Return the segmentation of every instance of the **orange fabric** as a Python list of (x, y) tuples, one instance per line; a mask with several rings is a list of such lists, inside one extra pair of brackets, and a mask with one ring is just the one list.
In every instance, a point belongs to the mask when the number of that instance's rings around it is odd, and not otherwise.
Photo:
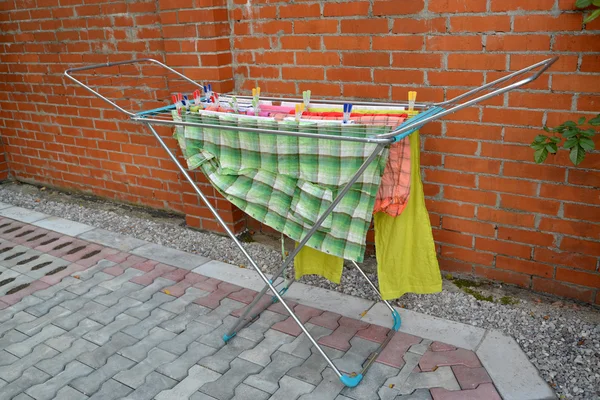
[(411, 163), (409, 139), (405, 138), (400, 141), (395, 143), (390, 146), (388, 161), (384, 170), (380, 187), (376, 197), (374, 209), (373, 213), (384, 212), (393, 217), (400, 215), (406, 206), (410, 193), (410, 181), (411, 177), (410, 173)]

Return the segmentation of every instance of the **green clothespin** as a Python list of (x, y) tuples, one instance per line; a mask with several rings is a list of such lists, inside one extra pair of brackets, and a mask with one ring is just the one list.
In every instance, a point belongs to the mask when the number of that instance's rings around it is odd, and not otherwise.
[(229, 101), (229, 106), (233, 109), (234, 113), (238, 113), (238, 102), (236, 96), (233, 96), (230, 102)]
[(311, 91), (309, 90), (303, 92), (303, 101), (305, 108), (306, 111), (308, 111), (309, 107), (310, 99), (311, 95)]

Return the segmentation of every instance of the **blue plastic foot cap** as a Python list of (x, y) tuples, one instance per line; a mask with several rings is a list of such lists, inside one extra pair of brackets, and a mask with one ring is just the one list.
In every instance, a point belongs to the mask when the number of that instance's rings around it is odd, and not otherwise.
[(231, 339), (236, 336), (236, 332), (235, 332), (230, 335), (224, 334), (223, 337), (224, 342), (226, 343)]
[(398, 331), (401, 325), (401, 319), (400, 315), (397, 310), (393, 310), (395, 311), (392, 313), (394, 323), (393, 328), (394, 331)]
[(360, 374), (354, 375), (356, 376), (343, 375), (340, 377), (340, 381), (346, 386), (352, 388), (356, 387), (361, 381), (364, 375)]

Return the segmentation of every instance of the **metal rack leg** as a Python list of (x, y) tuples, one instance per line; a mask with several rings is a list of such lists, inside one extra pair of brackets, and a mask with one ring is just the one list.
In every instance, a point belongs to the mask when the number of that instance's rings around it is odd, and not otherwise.
[[(163, 140), (150, 123), (146, 123), (157, 140), (186, 179), (192, 186), (194, 190), (202, 200), (235, 243), (259, 275), (266, 285), (264, 292), (269, 289), (273, 292), (278, 301), (280, 301), (290, 316), (296, 323), (326, 361), (340, 379), (346, 386), (353, 387), (357, 386), (362, 379), (362, 374), (343, 375), (301, 322), (290, 307), (275, 288), (272, 283), (264, 274), (253, 259), (216, 211), (188, 173), (168, 147)], [(373, 153), (369, 157), (361, 167), (357, 173), (336, 199), (336, 202), (324, 214), (315, 225), (311, 231), (300, 243), (293, 253), (285, 261), (284, 266), (289, 264), (293, 258), (306, 243), (314, 232), (341, 199), (340, 195), (344, 195), (361, 174), (375, 158), (378, 153), (382, 150), (383, 145), (378, 145)]]

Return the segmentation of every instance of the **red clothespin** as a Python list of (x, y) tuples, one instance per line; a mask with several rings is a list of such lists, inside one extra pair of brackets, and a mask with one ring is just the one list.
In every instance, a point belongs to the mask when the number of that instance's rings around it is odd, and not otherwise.
[(195, 105), (199, 105), (201, 101), (201, 91), (197, 89), (193, 92), (193, 96)]
[(181, 93), (177, 93), (179, 94), (173, 94), (172, 97), (173, 102), (176, 108), (178, 114), (181, 116), (181, 109), (183, 105), (183, 97)]
[(211, 98), (211, 102), (218, 105), (219, 99), (219, 94), (216, 92), (212, 92)]

